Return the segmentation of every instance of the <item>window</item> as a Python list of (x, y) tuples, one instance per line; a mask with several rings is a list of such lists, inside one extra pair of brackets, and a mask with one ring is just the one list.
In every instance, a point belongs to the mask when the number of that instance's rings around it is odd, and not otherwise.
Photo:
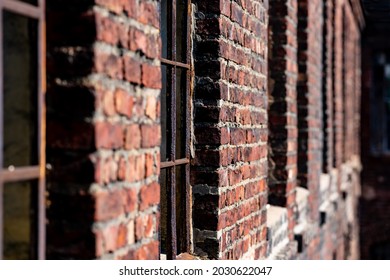
[(371, 120), (370, 124), (371, 134), (371, 153), (375, 155), (388, 154), (390, 151), (390, 53), (380, 52), (375, 58), (373, 62), (373, 91), (370, 96), (371, 100), (371, 114), (370, 118)]
[(190, 219), (189, 215), (190, 201), (189, 189), (190, 135), (190, 76), (191, 70), (190, 61), (191, 57), (190, 40), (190, 8), (191, 2), (187, 0), (162, 0), (161, 5), (162, 69), (161, 114), (162, 143), (161, 148), (161, 173), (160, 177), (161, 191), (161, 216), (160, 229), (161, 253), (169, 259), (175, 259), (176, 255), (182, 252), (188, 252), (190, 245)]
[(45, 259), (45, 192), (44, 119), (44, 94), (45, 89), (44, 60), (44, 0), (2, 0), (0, 4), (0, 20), (1, 24), (0, 39), (0, 94), (0, 144), (2, 148), (0, 154), (0, 160), (2, 167), (0, 175), (0, 259)]

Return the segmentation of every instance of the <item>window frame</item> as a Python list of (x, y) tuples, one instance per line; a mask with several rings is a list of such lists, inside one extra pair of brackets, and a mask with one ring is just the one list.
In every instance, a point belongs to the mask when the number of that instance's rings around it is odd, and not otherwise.
[[(46, 197), (45, 180), (45, 174), (46, 158), (45, 154), (46, 120), (45, 96), (46, 88), (46, 59), (45, 26), (45, 0), (38, 0), (37, 5), (31, 4), (17, 0), (0, 0), (0, 95), (0, 111), (4, 112), (3, 96), (4, 88), (3, 79), (4, 75), (4, 66), (3, 57), (4, 53), (3, 36), (3, 15), (4, 11), (10, 12), (18, 15), (33, 19), (37, 21), (38, 34), (37, 43), (37, 86), (38, 101), (37, 120), (38, 124), (37, 143), (38, 165), (18, 167), (11, 166), (7, 168), (0, 168), (0, 260), (3, 259), (4, 244), (3, 227), (4, 222), (3, 217), (4, 212), (3, 209), (4, 203), (3, 199), (4, 183), (17, 182), (31, 180), (38, 180), (37, 201), (37, 241), (35, 245), (38, 259), (45, 259), (46, 232), (45, 195)], [(1, 112), (0, 117), (0, 164), (3, 165), (3, 115)]]
[[(167, 13), (165, 16), (161, 8), (160, 17), (166, 16), (167, 22), (167, 38), (161, 38), (162, 40), (166, 39), (167, 49), (167, 56), (160, 59), (161, 65), (166, 67), (167, 71), (166, 89), (170, 94), (170, 98), (167, 98), (167, 125), (170, 129), (166, 140), (171, 145), (167, 145), (167, 152), (170, 160), (161, 160), (160, 169), (167, 171), (166, 197), (167, 213), (166, 221), (167, 233), (166, 242), (165, 246), (167, 259), (175, 259), (177, 254), (183, 252), (190, 252), (191, 246), (190, 238), (191, 234), (191, 224), (190, 207), (191, 203), (190, 184), (189, 180), (190, 174), (190, 159), (191, 155), (190, 148), (191, 126), (191, 89), (192, 73), (193, 73), (191, 60), (192, 56), (191, 39), (191, 0), (166, 0), (167, 6)], [(185, 157), (176, 159), (176, 145), (177, 139), (176, 135), (177, 111), (184, 108), (177, 108), (176, 98), (179, 93), (186, 93), (183, 97), (185, 105), (185, 130), (184, 135), (185, 141)], [(177, 226), (176, 222), (178, 218), (176, 213), (177, 201), (176, 194), (177, 190), (176, 175), (176, 167), (185, 167), (184, 185), (185, 193), (181, 193), (185, 198), (184, 205), (179, 205), (185, 212), (180, 218), (186, 221), (181, 225), (182, 229), (185, 233), (185, 240), (177, 240)], [(186, 8), (187, 16), (185, 20), (186, 24), (186, 30), (182, 30), (186, 33), (185, 42), (186, 54), (185, 61), (179, 61), (177, 57), (177, 47), (178, 41), (176, 36), (177, 32), (178, 24), (176, 20), (177, 10), (177, 1), (183, 1)], [(186, 84), (185, 91), (178, 91), (176, 79), (177, 77), (177, 69), (181, 69), (186, 72)]]

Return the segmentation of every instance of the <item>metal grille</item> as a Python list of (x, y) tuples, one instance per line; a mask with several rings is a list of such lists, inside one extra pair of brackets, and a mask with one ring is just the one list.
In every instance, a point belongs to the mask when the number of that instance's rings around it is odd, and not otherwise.
[[(1, 95), (0, 100), (0, 162), (3, 167), (0, 171), (0, 259), (4, 259), (4, 203), (9, 203), (3, 199), (5, 184), (9, 188), (14, 187), (16, 182), (24, 182), (28, 180), (33, 180), (38, 184), (32, 184), (33, 192), (32, 190), (31, 204), (34, 208), (34, 225), (31, 229), (32, 232), (29, 240), (30, 251), (29, 258), (45, 259), (45, 141), (45, 116), (44, 95), (46, 87), (45, 64), (45, 0), (34, 0), (24, 1), (10, 0), (0, 0), (0, 91)], [(32, 151), (36, 156), (36, 161), (32, 164), (16, 166), (12, 165), (7, 166), (7, 162), (4, 158), (4, 133), (5, 121), (6, 117), (5, 112), (7, 104), (4, 102), (5, 96), (5, 82), (4, 78), (9, 68), (5, 68), (4, 59), (9, 55), (4, 47), (6, 30), (5, 16), (9, 14), (35, 21), (36, 45), (30, 48), (34, 50), (30, 55), (35, 61), (35, 75), (36, 79), (32, 91), (39, 96), (35, 96), (34, 110), (33, 121), (36, 122), (36, 130), (33, 136), (26, 135), (26, 137), (35, 137), (32, 142), (34, 143)], [(27, 65), (12, 65), (17, 69), (22, 69)]]
[(163, 83), (161, 98), (162, 145), (161, 150), (161, 174), (160, 178), (161, 190), (161, 226), (160, 231), (161, 253), (166, 254), (168, 259), (175, 259), (178, 253), (189, 251), (189, 229), (190, 225), (189, 208), (190, 197), (189, 192), (190, 133), (190, 84), (191, 74), (190, 23), (191, 3), (187, 0), (162, 0), (161, 5), (161, 31), (163, 50), (161, 61), (162, 65)]

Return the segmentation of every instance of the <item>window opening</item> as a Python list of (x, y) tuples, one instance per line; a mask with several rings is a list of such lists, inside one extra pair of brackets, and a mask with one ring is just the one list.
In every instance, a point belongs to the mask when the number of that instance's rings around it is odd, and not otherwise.
[(190, 135), (190, 77), (191, 73), (190, 56), (190, 24), (191, 2), (187, 0), (161, 0), (161, 7), (162, 69), (161, 114), (162, 137), (161, 152), (161, 174), (160, 178), (161, 190), (161, 200), (160, 207), (161, 213), (160, 234), (161, 254), (166, 254), (167, 259), (175, 259), (176, 255), (182, 252), (188, 252), (190, 248), (190, 229), (189, 204), (190, 200), (189, 191)]

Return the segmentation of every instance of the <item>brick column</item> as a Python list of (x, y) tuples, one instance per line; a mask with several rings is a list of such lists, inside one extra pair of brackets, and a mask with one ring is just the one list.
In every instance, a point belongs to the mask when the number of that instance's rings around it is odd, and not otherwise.
[(344, 85), (343, 76), (343, 58), (344, 54), (343, 43), (344, 32), (343, 27), (343, 1), (336, 1), (335, 12), (335, 66), (335, 87), (334, 110), (334, 131), (335, 135), (334, 137), (335, 165), (336, 169), (340, 167), (344, 159), (343, 146), (344, 141), (343, 134), (344, 129), (343, 126), (343, 83)]
[(270, 49), (269, 60), (269, 85), (270, 103), (269, 107), (270, 149), (269, 160), (270, 164), (269, 177), (269, 204), (286, 207), (288, 209), (289, 231), (289, 238), (293, 240), (293, 230), (295, 223), (294, 218), (294, 214), (296, 190), (297, 162), (297, 52), (297, 0), (279, 0), (270, 2), (270, 40), (269, 45)]
[(321, 0), (298, 0), (299, 7), (298, 32), (298, 62), (299, 66), (298, 91), (298, 126), (299, 130), (298, 139), (298, 184), (306, 188), (310, 191), (309, 200), (311, 216), (311, 220), (318, 220), (319, 216), (319, 182), (321, 170), (322, 156), (322, 72), (322, 44), (323, 6)]
[(322, 86), (323, 96), (322, 100), (323, 102), (323, 124), (324, 132), (323, 144), (322, 173), (331, 173), (333, 166), (334, 151), (333, 144), (334, 146), (333, 115), (333, 102), (335, 82), (334, 79), (334, 55), (335, 53), (333, 44), (334, 42), (334, 0), (324, 0), (324, 14), (323, 37), (323, 82)]
[(194, 239), (195, 251), (203, 250), (210, 258), (231, 259), (249, 258), (256, 259), (265, 257), (266, 220), (267, 187), (266, 183), (267, 169), (267, 98), (266, 94), (267, 82), (267, 45), (268, 1), (196, 0), (196, 38), (194, 43), (195, 75), (194, 103), (195, 107), (195, 158), (192, 163), (193, 211)]
[(49, 193), (47, 258), (76, 258), (159, 259), (158, 238), (157, 232), (159, 212), (158, 208), (160, 189), (158, 182), (160, 155), (160, 109), (159, 99), (161, 84), (160, 62), (159, 1), (140, 1), (80, 0), (63, 1), (48, 1), (47, 39), (48, 45), (48, 97), (47, 160), (53, 166), (47, 180)]

